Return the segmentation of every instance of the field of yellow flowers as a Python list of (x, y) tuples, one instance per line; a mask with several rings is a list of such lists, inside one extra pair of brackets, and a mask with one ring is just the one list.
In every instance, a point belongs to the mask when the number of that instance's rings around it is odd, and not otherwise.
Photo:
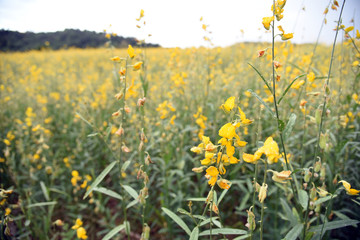
[[(1, 239), (274, 239), (359, 239), (360, 203), (359, 193), (360, 185), (360, 65), (359, 40), (348, 35), (353, 29), (338, 25), (336, 34), (344, 35), (345, 41), (331, 46), (308, 44), (296, 45), (288, 41), (293, 36), (279, 27), (281, 41), (269, 43), (242, 43), (224, 48), (194, 48), (182, 49), (146, 48), (141, 44), (122, 49), (109, 48), (30, 51), (22, 53), (0, 53), (0, 181)], [(274, 33), (274, 25), (281, 19), (282, 1), (278, 1), (273, 16), (263, 19), (264, 27)]]

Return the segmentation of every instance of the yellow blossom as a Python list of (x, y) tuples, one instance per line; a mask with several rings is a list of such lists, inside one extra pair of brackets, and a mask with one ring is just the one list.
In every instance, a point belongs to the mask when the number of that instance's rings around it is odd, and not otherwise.
[(262, 22), (265, 29), (268, 30), (270, 29), (270, 25), (273, 20), (274, 20), (274, 16), (270, 17), (264, 17)]
[(83, 225), (83, 223), (81, 219), (77, 218), (74, 226), (72, 226), (72, 229), (77, 229)]
[(144, 11), (145, 10), (141, 9), (139, 18), (135, 19), (138, 21), (142, 20), (140, 19), (144, 17)]
[(241, 122), (243, 125), (248, 125), (252, 123), (254, 121), (252, 120), (247, 119), (245, 114), (239, 106), (238, 108), (240, 116)]
[(286, 180), (288, 180), (292, 178), (288, 176), (290, 176), (292, 172), (290, 171), (285, 171), (279, 172), (271, 170), (267, 170), (273, 173), (273, 177), (272, 178), (275, 182), (282, 183), (286, 183)]
[(315, 79), (315, 74), (312, 72), (310, 72), (307, 76), (307, 80), (311, 82), (313, 82)]
[(115, 62), (120, 62), (120, 57), (118, 56), (114, 56), (116, 57), (112, 57), (111, 60)]
[(354, 28), (355, 27), (351, 26), (346, 28), (343, 30), (347, 33), (353, 30)]
[(128, 45), (128, 54), (130, 58), (134, 58), (136, 56), (135, 53), (135, 52), (132, 46), (130, 45)]
[(221, 179), (217, 181), (218, 186), (223, 189), (229, 189), (230, 187), (231, 182), (225, 179)]
[(221, 108), (225, 110), (227, 112), (229, 112), (234, 108), (235, 104), (235, 97), (233, 96), (229, 98), (228, 98), (225, 103), (221, 105)]
[(359, 195), (360, 191), (360, 190), (358, 190), (351, 188), (351, 187), (350, 183), (346, 182), (348, 181), (342, 180), (338, 182), (341, 183), (342, 183), (348, 195)]
[(208, 180), (209, 178), (208, 183), (209, 185), (214, 186), (214, 185), (217, 181), (217, 178), (219, 174), (219, 172), (217, 168), (213, 166), (211, 166), (206, 170), (206, 174), (205, 176)]
[(11, 213), (11, 209), (10, 208), (6, 208), (5, 211), (5, 216), (7, 216)]
[(86, 239), (88, 238), (86, 234), (86, 230), (82, 227), (79, 227), (77, 230), (77, 238), (80, 239)]
[(297, 81), (290, 87), (294, 89), (298, 89), (306, 82), (304, 80), (300, 80), (298, 81)]
[(235, 126), (231, 123), (228, 123), (224, 125), (220, 128), (219, 132), (219, 136), (229, 139), (230, 139), (234, 138), (236, 134), (235, 130), (236, 130)]
[(285, 40), (289, 40), (289, 39), (293, 38), (293, 33), (285, 33), (287, 34), (282, 34), (281, 37), (281, 39), (285, 41)]
[(136, 71), (140, 69), (143, 63), (144, 62), (138, 62), (133, 65), (133, 70)]

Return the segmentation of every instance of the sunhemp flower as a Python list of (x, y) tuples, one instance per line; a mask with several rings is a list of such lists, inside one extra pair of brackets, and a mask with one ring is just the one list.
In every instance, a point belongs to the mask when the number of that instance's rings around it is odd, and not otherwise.
[(217, 181), (218, 186), (223, 189), (229, 189), (231, 184), (231, 182), (225, 179), (222, 179), (221, 177), (221, 179)]
[(133, 65), (133, 70), (136, 71), (140, 69), (143, 63), (144, 62), (138, 62)]
[(142, 20), (140, 19), (144, 17), (144, 11), (145, 10), (141, 9), (139, 18), (135, 19), (138, 21)]
[(269, 170), (268, 171), (273, 173), (273, 175), (272, 180), (279, 183), (285, 183), (288, 181), (285, 181), (293, 178), (289, 177), (290, 176), (292, 172), (288, 170), (289, 171), (276, 172), (278, 171)]
[(115, 62), (120, 62), (120, 60), (121, 60), (119, 56), (114, 56), (116, 57), (112, 57), (111, 60)]
[(208, 180), (208, 184), (212, 186), (217, 182), (217, 177), (218, 179), (219, 172), (217, 168), (213, 166), (211, 166), (206, 170), (206, 174), (205, 176)]
[(233, 96), (229, 98), (228, 98), (225, 103), (221, 105), (221, 108), (225, 110), (227, 112), (229, 112), (234, 108), (235, 104), (235, 97)]
[(134, 58), (136, 56), (135, 53), (135, 52), (132, 46), (130, 45), (128, 45), (128, 54), (130, 58)]
[(265, 29), (268, 30), (270, 29), (270, 25), (273, 20), (274, 22), (274, 16), (270, 17), (264, 17), (262, 23)]
[(338, 182), (341, 183), (342, 183), (345, 189), (347, 194), (350, 195), (359, 195), (360, 191), (360, 190), (358, 190), (351, 188), (351, 187), (350, 183), (346, 182), (348, 181), (342, 180)]

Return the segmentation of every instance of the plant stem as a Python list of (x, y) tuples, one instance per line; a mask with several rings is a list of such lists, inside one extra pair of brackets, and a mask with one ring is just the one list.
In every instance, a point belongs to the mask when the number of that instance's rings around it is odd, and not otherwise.
[[(319, 145), (320, 137), (322, 132), (322, 128), (324, 120), (326, 109), (326, 105), (328, 98), (326, 91), (325, 91), (321, 117), (317, 139), (313, 161), (313, 166), (315, 165), (319, 149)], [(343, 10), (346, 0), (344, 0), (341, 9), (338, 21), (334, 40), (332, 50), (331, 57), (328, 74), (327, 79), (325, 83), (325, 87), (328, 87), (333, 62), (337, 36), (338, 35), (341, 18)], [(309, 207), (307, 207), (304, 218), (305, 218), (303, 230), (303, 239), (305, 239), (306, 233), (307, 223), (308, 221)], [(314, 168), (308, 170), (311, 171), (311, 175), (309, 183), (310, 186), (314, 179)], [(309, 206), (310, 201), (310, 197), (308, 200), (308, 204), (307, 206)]]
[[(262, 240), (263, 238), (263, 228), (264, 212), (264, 199), (263, 202), (261, 204), (261, 212), (260, 229), (260, 239)], [(266, 185), (267, 169), (267, 160), (265, 160), (264, 163), (265, 163), (264, 168), (264, 178), (263, 182), (262, 187)]]

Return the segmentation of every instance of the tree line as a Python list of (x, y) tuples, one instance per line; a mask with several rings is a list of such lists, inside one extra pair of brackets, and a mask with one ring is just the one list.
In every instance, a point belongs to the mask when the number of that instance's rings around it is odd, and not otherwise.
[[(81, 48), (95, 48), (102, 47), (110, 40), (105, 37), (105, 33), (99, 33), (92, 31), (83, 31), (75, 29), (65, 29), (64, 31), (36, 33), (30, 32), (20, 33), (22, 32), (0, 29), (0, 51), (21, 51), (47, 49), (65, 49), (70, 47)], [(118, 48), (126, 47), (130, 44), (135, 46), (138, 42), (136, 38), (130, 37), (127, 38), (119, 36), (111, 36), (111, 41), (114, 46)], [(145, 44), (149, 47), (161, 47), (157, 44)]]

